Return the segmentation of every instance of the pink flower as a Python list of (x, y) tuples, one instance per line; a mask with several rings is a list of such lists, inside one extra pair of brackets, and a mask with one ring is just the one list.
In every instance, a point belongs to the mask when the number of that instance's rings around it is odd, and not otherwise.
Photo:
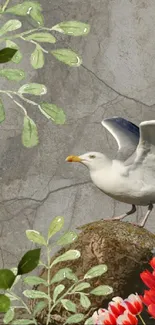
[(136, 316), (129, 312), (130, 311), (125, 310), (124, 313), (117, 318), (117, 325), (136, 325), (138, 324), (138, 320)]
[(142, 300), (140, 298), (138, 294), (130, 294), (128, 298), (124, 300), (125, 305), (126, 304), (128, 311), (134, 315), (140, 314), (142, 312), (143, 308)]
[(145, 285), (151, 289), (155, 289), (155, 277), (150, 271), (146, 270), (144, 271), (141, 273), (140, 272), (140, 276)]
[(122, 314), (123, 314), (124, 310), (125, 312), (126, 306), (125, 307), (124, 302), (122, 298), (120, 297), (114, 297), (110, 303), (108, 305), (108, 310), (109, 312), (114, 314), (115, 316), (116, 317), (117, 317)]

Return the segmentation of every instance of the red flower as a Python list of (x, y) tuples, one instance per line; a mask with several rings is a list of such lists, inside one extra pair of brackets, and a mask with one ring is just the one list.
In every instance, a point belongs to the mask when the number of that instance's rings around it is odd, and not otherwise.
[(124, 310), (125, 312), (126, 306), (123, 305), (123, 299), (119, 297), (114, 297), (110, 303), (108, 305), (108, 310), (109, 312), (114, 314), (115, 316), (116, 317), (117, 317), (122, 314), (123, 314)]
[(104, 309), (99, 309), (98, 312), (94, 312), (94, 314), (92, 316), (93, 324), (96, 325), (116, 325), (116, 319), (115, 315), (109, 312), (108, 310)]
[(149, 287), (151, 289), (155, 289), (155, 276), (150, 272), (147, 270), (143, 271), (140, 275), (140, 276), (145, 285)]
[(155, 304), (150, 304), (148, 307), (148, 311), (154, 319), (155, 317)]
[(125, 310), (122, 316), (121, 314), (117, 319), (117, 325), (136, 325), (138, 324), (138, 320), (136, 316), (130, 313), (129, 311)]
[(140, 296), (141, 299), (144, 304), (148, 306), (151, 304), (155, 304), (155, 290), (145, 290), (144, 292), (144, 296)]
[(154, 270), (155, 270), (155, 257), (153, 257), (149, 263)]
[(143, 306), (142, 301), (138, 295), (139, 294), (130, 294), (128, 298), (124, 300), (125, 303), (127, 307), (128, 311), (134, 315), (140, 314), (142, 312), (143, 308)]

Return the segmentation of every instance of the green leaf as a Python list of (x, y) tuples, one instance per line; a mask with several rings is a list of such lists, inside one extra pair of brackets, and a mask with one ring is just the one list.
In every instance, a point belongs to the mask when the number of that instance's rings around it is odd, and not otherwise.
[(37, 231), (33, 230), (26, 230), (26, 235), (29, 240), (33, 242), (41, 245), (45, 245), (45, 246), (47, 245), (46, 241), (42, 235)]
[(69, 49), (55, 49), (57, 50), (52, 50), (51, 53), (54, 57), (60, 61), (72, 67), (77, 67), (81, 65), (82, 63), (82, 58), (79, 56), (73, 51)]
[(29, 276), (25, 278), (24, 277), (24, 282), (29, 285), (35, 285), (44, 284), (46, 287), (48, 285), (47, 281), (39, 277), (35, 276)]
[(14, 308), (10, 308), (6, 313), (3, 319), (4, 324), (8, 324), (13, 320), (15, 313), (14, 312)]
[(58, 216), (54, 218), (50, 224), (48, 231), (48, 239), (49, 239), (58, 232), (60, 231), (64, 224), (64, 217)]
[(75, 232), (71, 231), (69, 231), (62, 236), (60, 238), (57, 242), (57, 245), (59, 245), (63, 246), (74, 242), (78, 237), (78, 236)]
[(41, 9), (34, 8), (34, 6), (30, 12), (30, 15), (32, 19), (36, 21), (38, 25), (43, 26), (44, 26), (44, 18), (40, 10)]
[(0, 294), (0, 312), (7, 312), (10, 307), (10, 300), (6, 295), (2, 294)]
[(51, 267), (56, 264), (60, 262), (72, 260), (78, 259), (81, 255), (79, 251), (77, 250), (70, 250), (66, 252), (55, 259), (51, 265)]
[(15, 43), (9, 40), (6, 40), (6, 47), (13, 49), (17, 50), (16, 51), (16, 52), (12, 58), (11, 61), (18, 64), (22, 59), (22, 54), (19, 49), (19, 46)]
[(36, 125), (33, 120), (26, 116), (24, 118), (24, 122), (22, 134), (22, 142), (25, 147), (30, 148), (34, 147), (35, 146), (39, 143), (38, 137), (38, 133)]
[(14, 320), (11, 324), (12, 325), (29, 325), (36, 324), (33, 320), (27, 319), (18, 319)]
[(85, 317), (84, 314), (80, 313), (73, 315), (67, 318), (66, 322), (65, 323), (65, 324), (69, 324), (80, 323), (84, 318)]
[(78, 279), (76, 275), (74, 274), (70, 268), (64, 268), (59, 270), (58, 270), (54, 276), (51, 281), (51, 285), (53, 283), (59, 282), (65, 279), (66, 278), (74, 281), (78, 281)]
[(101, 264), (93, 267), (85, 274), (84, 279), (88, 279), (100, 276), (106, 272), (107, 272), (108, 269), (106, 264)]
[(0, 97), (0, 123), (4, 121), (5, 119), (5, 112), (2, 100), (1, 99)]
[(49, 299), (48, 295), (45, 293), (41, 291), (33, 290), (27, 290), (23, 291), (24, 296), (28, 298), (34, 299), (41, 298), (45, 299)]
[(54, 30), (67, 35), (76, 36), (80, 36), (87, 35), (89, 33), (90, 29), (90, 25), (88, 24), (77, 21), (63, 21), (65, 22), (60, 22), (60, 23), (52, 27), (52, 30)]
[(37, 83), (28, 83), (30, 84), (25, 84), (19, 88), (18, 92), (22, 94), (24, 93), (26, 94), (39, 95), (43, 95), (47, 93), (47, 87), (46, 89), (45, 85)]
[(89, 318), (85, 321), (84, 325), (92, 325), (93, 324), (93, 320), (91, 316), (90, 318)]
[(2, 27), (1, 29), (0, 27), (0, 36), (1, 36), (7, 33), (8, 32), (16, 30), (20, 28), (21, 28), (22, 25), (20, 21), (15, 19), (11, 20), (10, 20), (5, 23)]
[(17, 51), (16, 49), (9, 48), (5, 48), (1, 50), (0, 51), (0, 63), (5, 63), (11, 61), (11, 60)]
[(90, 287), (90, 284), (86, 282), (83, 282), (81, 283), (74, 287), (75, 288), (71, 291), (74, 292), (79, 292), (85, 289)]
[(40, 248), (38, 249), (36, 249), (28, 251), (22, 258), (18, 265), (18, 275), (23, 274), (25, 274), (30, 272), (38, 266), (40, 258)]
[(62, 299), (61, 302), (64, 308), (69, 311), (75, 313), (76, 313), (76, 304), (71, 301), (67, 299)]
[(23, 3), (16, 5), (5, 10), (7, 11), (4, 12), (8, 13), (15, 14), (13, 15), (25, 16), (31, 12), (32, 8), (35, 8), (41, 11), (42, 11), (42, 8), (40, 4), (36, 2), (30, 1), (24, 1)]
[(101, 285), (97, 287), (90, 292), (92, 294), (98, 296), (105, 296), (111, 294), (113, 292), (113, 288), (107, 285)]
[(39, 301), (35, 306), (33, 310), (33, 315), (35, 316), (44, 309), (47, 305), (48, 304), (43, 301)]
[(55, 43), (56, 41), (55, 37), (49, 33), (45, 32), (41, 32), (39, 33), (35, 33), (31, 34), (24, 38), (27, 40), (33, 40), (38, 42), (42, 42)]
[(20, 69), (3, 69), (1, 70), (0, 71), (0, 76), (7, 78), (8, 80), (19, 81), (23, 80), (24, 79), (26, 75), (24, 71)]
[(55, 303), (57, 298), (60, 294), (65, 288), (65, 286), (61, 284), (57, 286), (56, 286), (53, 293), (53, 302)]
[(42, 102), (39, 106), (39, 108), (42, 113), (43, 114), (49, 119), (50, 119), (56, 124), (64, 124), (66, 120), (66, 118), (65, 114), (62, 109), (53, 104), (48, 103), (46, 102)]
[(39, 69), (43, 67), (44, 65), (44, 55), (42, 50), (40, 46), (38, 45), (36, 45), (36, 47), (34, 51), (31, 55), (31, 59), (30, 60), (31, 64), (34, 69)]
[(11, 288), (15, 280), (15, 276), (14, 274), (11, 270), (7, 269), (1, 269), (0, 272), (0, 289), (6, 289)]
[(82, 307), (86, 309), (88, 309), (91, 305), (91, 303), (89, 299), (85, 294), (81, 293), (80, 296), (80, 302)]

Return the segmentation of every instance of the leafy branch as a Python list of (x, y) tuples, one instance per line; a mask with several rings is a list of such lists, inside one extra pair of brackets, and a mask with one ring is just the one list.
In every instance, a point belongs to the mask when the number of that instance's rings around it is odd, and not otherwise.
[[(83, 36), (88, 34), (90, 29), (89, 25), (85, 23), (76, 21), (70, 21), (62, 22), (51, 27), (44, 27), (44, 18), (42, 14), (42, 7), (38, 2), (30, 1), (25, 1), (12, 7), (9, 7), (9, 0), (6, 0), (3, 6), (0, 7), (0, 14), (7, 15), (12, 14), (16, 16), (28, 16), (37, 23), (37, 27), (33, 29), (27, 30), (20, 33), (9, 34), (21, 28), (22, 24), (20, 20), (16, 19), (8, 20), (5, 24), (0, 27), (0, 42), (5, 42), (6, 48), (0, 51), (0, 63), (8, 62), (10, 60), (17, 65), (22, 60), (23, 56), (19, 46), (14, 42), (18, 39), (32, 44), (36, 47), (31, 54), (30, 58), (30, 62), (33, 69), (39, 69), (43, 68), (45, 61), (45, 55), (51, 55), (61, 62), (71, 67), (79, 67), (82, 62), (82, 58), (71, 49), (63, 48), (52, 50), (47, 50), (40, 44), (43, 43), (56, 44), (56, 37), (51, 33), (56, 32), (72, 36)], [(34, 95), (40, 96), (47, 94), (47, 86), (36, 83), (27, 83), (19, 88), (17, 91), (7, 90), (0, 90), (1, 95), (6, 95), (24, 112), (24, 118), (22, 136), (22, 141), (23, 145), (29, 148), (38, 145), (38, 134), (37, 127), (34, 121), (28, 116), (26, 108), (24, 107), (24, 102), (30, 105), (36, 106), (44, 116), (56, 124), (64, 124), (66, 119), (65, 114), (62, 109), (57, 106), (57, 105), (45, 102), (39, 103), (25, 97), (23, 94)], [(9, 81), (13, 81), (20, 82), (26, 77), (26, 73), (21, 69), (8, 69), (0, 69), (0, 77), (4, 77)], [(5, 120), (5, 109), (1, 98), (0, 101), (0, 123)], [(23, 102), (22, 105), (16, 98), (16, 97)]]
[[(64, 217), (55, 217), (50, 224), (48, 231), (47, 239), (44, 238), (40, 232), (33, 230), (27, 230), (26, 233), (27, 238), (34, 243), (46, 248), (47, 264), (42, 263), (40, 259), (40, 248), (29, 251), (24, 255), (16, 268), (10, 270), (8, 269), (4, 269), (0, 270), (0, 289), (5, 290), (0, 296), (0, 311), (5, 313), (4, 320), (3, 318), (4, 324), (20, 325), (37, 324), (37, 316), (44, 308), (47, 312), (46, 325), (50, 324), (52, 317), (52, 313), (58, 304), (62, 305), (64, 309), (72, 314), (66, 319), (65, 324), (78, 323), (86, 318), (85, 314), (78, 312), (76, 304), (72, 300), (68, 299), (70, 295), (79, 295), (80, 303), (82, 307), (86, 310), (91, 306), (91, 302), (88, 296), (93, 295), (101, 296), (110, 294), (114, 291), (109, 285), (101, 285), (89, 291), (88, 290), (91, 286), (88, 280), (102, 275), (107, 271), (107, 266), (103, 264), (93, 267), (80, 279), (73, 273), (72, 269), (67, 267), (59, 269), (57, 273), (51, 278), (51, 269), (57, 264), (61, 262), (73, 260), (80, 258), (80, 251), (73, 249), (71, 249), (60, 255), (51, 262), (51, 253), (54, 245), (63, 246), (73, 243), (77, 239), (77, 235), (74, 231), (69, 231), (60, 236), (51, 246), (50, 242), (51, 238), (58, 232), (61, 230), (64, 224)], [(42, 285), (46, 288), (45, 292), (32, 289), (23, 291), (23, 296), (36, 301), (32, 309), (30, 308), (25, 301), (14, 293), (14, 287), (18, 281), (22, 279), (22, 275), (30, 272), (38, 266), (36, 265), (43, 265), (47, 270), (47, 279), (44, 279), (38, 276), (28, 276), (23, 279), (24, 283), (30, 286)], [(15, 309), (19, 308), (24, 308), (31, 318), (23, 319), (15, 319)], [(65, 288), (63, 282), (65, 278), (73, 282), (69, 288)], [(52, 297), (51, 294), (51, 285), (56, 284)], [(15, 301), (20, 304), (13, 305), (11, 304)], [(89, 318), (84, 324), (89, 324)]]

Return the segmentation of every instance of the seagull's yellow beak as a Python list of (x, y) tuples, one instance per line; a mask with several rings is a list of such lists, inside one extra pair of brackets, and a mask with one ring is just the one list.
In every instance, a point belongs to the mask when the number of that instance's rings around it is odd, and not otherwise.
[(71, 155), (72, 156), (68, 156), (66, 159), (67, 162), (82, 162), (82, 159), (78, 156)]

